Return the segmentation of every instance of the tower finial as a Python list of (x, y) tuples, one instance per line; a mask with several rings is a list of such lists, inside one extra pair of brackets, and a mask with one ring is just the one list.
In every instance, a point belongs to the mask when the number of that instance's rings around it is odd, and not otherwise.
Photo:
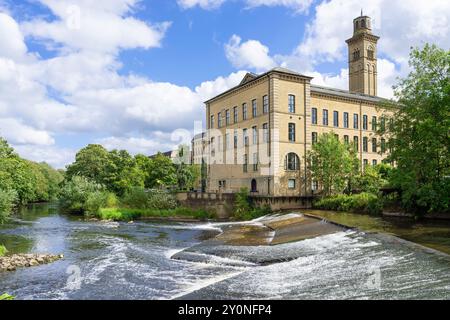
[(363, 9), (361, 7), (361, 18), (363, 15)]

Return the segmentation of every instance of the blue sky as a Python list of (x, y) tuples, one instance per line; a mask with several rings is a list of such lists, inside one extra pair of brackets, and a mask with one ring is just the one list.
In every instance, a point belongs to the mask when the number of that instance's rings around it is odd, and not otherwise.
[(362, 10), (374, 18), (374, 33), (382, 37), (379, 43), (379, 90), (381, 96), (391, 97), (396, 77), (407, 75), (408, 48), (430, 42), (449, 49), (450, 2), (443, 0), (431, 0), (424, 3), (411, 0), (151, 0), (75, 0), (0, 0), (0, 135), (6, 137), (22, 156), (37, 161), (46, 161), (57, 167), (63, 167), (72, 161), (77, 150), (89, 143), (101, 143), (108, 148), (124, 148), (133, 153), (149, 154), (169, 149), (177, 142), (171, 140), (173, 132), (192, 131), (196, 120), (203, 121), (203, 101), (237, 84), (246, 72), (263, 72), (275, 66), (282, 66), (313, 76), (316, 84), (347, 89), (347, 62), (345, 41), (352, 34), (352, 21)]

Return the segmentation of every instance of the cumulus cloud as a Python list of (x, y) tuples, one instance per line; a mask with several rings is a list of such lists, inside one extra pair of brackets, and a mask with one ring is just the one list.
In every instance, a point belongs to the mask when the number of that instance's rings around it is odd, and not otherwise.
[(110, 52), (115, 52), (120, 49), (141, 48), (148, 49), (154, 47), (159, 47), (170, 22), (163, 22), (152, 25), (127, 15), (138, 2), (137, 0), (91, 1), (79, 1), (74, 6), (73, 1), (65, 0), (41, 0), (52, 12), (58, 19), (50, 21), (39, 19), (34, 19), (22, 24), (22, 29), (26, 36), (30, 36), (40, 39), (50, 47), (58, 47), (62, 45), (64, 50), (86, 50), (103, 53)]
[(209, 10), (211, 9), (215, 9), (221, 6), (226, 0), (177, 0), (178, 5), (184, 9), (188, 9), (197, 6), (203, 9)]
[[(216, 94), (238, 84), (245, 73), (239, 72), (199, 84), (195, 89), (168, 83), (155, 82), (145, 77), (120, 74), (121, 64), (117, 54), (127, 46), (145, 48), (159, 45), (158, 40), (140, 37), (139, 33), (145, 33), (153, 27), (130, 24), (124, 17), (129, 15), (137, 1), (126, 0), (104, 1), (79, 1), (80, 9), (111, 16), (116, 20), (136, 28), (126, 31), (140, 41), (128, 42), (121, 36), (112, 36), (100, 26), (93, 26), (92, 34), (84, 33), (71, 35), (71, 31), (63, 26), (64, 2), (45, 0), (44, 4), (48, 5), (58, 19), (47, 21), (29, 19), (20, 25), (6, 12), (0, 13), (0, 39), (4, 44), (0, 48), (0, 135), (5, 136), (23, 156), (33, 160), (46, 161), (60, 168), (72, 160), (75, 150), (57, 145), (58, 136), (72, 133), (90, 134), (108, 137), (97, 140), (105, 143), (107, 147), (128, 149), (132, 152), (154, 152), (172, 147), (170, 132), (178, 128), (193, 128), (194, 121), (204, 121), (204, 101)], [(28, 52), (24, 35), (32, 39), (36, 39), (48, 45), (50, 50), (56, 48), (56, 56), (46, 59)], [(103, 35), (110, 39), (96, 39)]]
[(237, 35), (233, 35), (225, 46), (225, 51), (227, 59), (231, 62), (234, 67), (239, 68), (249, 68), (253, 69), (257, 71), (263, 71), (271, 68), (276, 65), (275, 61), (270, 57), (269, 52), (269, 48), (260, 42), (256, 40), (250, 40), (243, 42), (241, 38)]

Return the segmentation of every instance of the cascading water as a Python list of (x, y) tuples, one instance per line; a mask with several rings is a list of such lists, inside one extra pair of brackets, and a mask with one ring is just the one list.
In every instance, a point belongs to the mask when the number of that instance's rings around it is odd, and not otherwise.
[[(423, 298), (450, 299), (450, 261), (448, 256), (431, 253), (395, 240), (391, 237), (364, 233), (352, 230), (343, 230), (306, 240), (276, 245), (238, 246), (215, 242), (212, 246), (210, 241), (231, 225), (224, 223), (163, 223), (137, 222), (133, 224), (122, 223), (118, 224), (89, 222), (58, 214), (57, 209), (44, 206), (0, 228), (0, 242), (5, 244), (14, 252), (64, 253), (65, 259), (51, 264), (10, 272), (0, 273), (0, 291), (9, 293), (20, 299), (226, 299), (419, 299)], [(257, 226), (271, 219), (277, 221), (294, 217), (290, 216), (260, 218), (246, 224)]]

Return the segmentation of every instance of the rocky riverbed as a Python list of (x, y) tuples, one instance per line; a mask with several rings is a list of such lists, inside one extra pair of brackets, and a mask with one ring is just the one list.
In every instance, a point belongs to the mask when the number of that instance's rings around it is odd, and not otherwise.
[(9, 271), (14, 271), (18, 268), (27, 267), (31, 267), (40, 265), (47, 264), (54, 262), (63, 258), (63, 255), (35, 254), (16, 254), (8, 256), (0, 257), (0, 272)]

